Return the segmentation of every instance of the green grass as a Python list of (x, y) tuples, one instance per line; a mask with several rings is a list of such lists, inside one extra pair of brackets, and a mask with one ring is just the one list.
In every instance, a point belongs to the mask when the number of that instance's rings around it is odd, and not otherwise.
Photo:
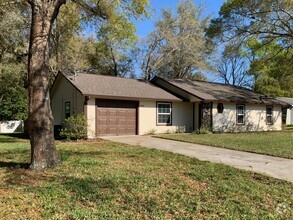
[(232, 133), (210, 134), (168, 134), (156, 135), (156, 137), (187, 142), (200, 144), (243, 151), (252, 152), (274, 156), (288, 158), (293, 158), (293, 131), (283, 131), (279, 132), (261, 132), (239, 133)]
[(70, 143), (66, 142), (57, 142), (58, 150), (63, 162), (56, 168), (37, 171), (22, 168), (29, 162), (29, 144), (27, 140), (0, 135), (0, 218), (5, 219), (292, 219), (293, 193), (293, 184), (288, 182), (237, 169), (223, 165), (200, 161), (196, 159), (161, 151), (103, 141)]
[(285, 125), (287, 126), (283, 126), (283, 130), (293, 131), (293, 125)]

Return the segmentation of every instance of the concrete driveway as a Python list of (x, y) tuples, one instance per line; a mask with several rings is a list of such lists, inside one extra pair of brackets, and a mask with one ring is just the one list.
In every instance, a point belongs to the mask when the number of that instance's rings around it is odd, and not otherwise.
[(293, 182), (293, 160), (251, 153), (220, 148), (182, 142), (155, 138), (148, 136), (109, 136), (105, 137), (101, 137), (101, 138), (112, 141), (133, 145), (138, 145), (144, 147), (158, 149), (180, 154), (196, 158), (203, 161), (207, 161), (229, 165), (237, 168), (259, 173), (274, 177), (279, 179), (283, 179), (288, 181)]

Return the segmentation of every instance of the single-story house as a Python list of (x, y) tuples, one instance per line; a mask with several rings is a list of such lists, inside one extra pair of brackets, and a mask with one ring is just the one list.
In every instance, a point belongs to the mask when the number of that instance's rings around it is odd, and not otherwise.
[(136, 134), (141, 135), (151, 133), (182, 132), (191, 132), (204, 127), (216, 132), (239, 131), (282, 130), (282, 106), (287, 105), (283, 102), (243, 88), (216, 83), (193, 81), (186, 79), (167, 79), (155, 76), (149, 83), (141, 80), (81, 73), (67, 74), (59, 72), (51, 90), (51, 104), (56, 128), (61, 126), (65, 118), (78, 113), (84, 113), (87, 119), (88, 127), (88, 138), (104, 135), (121, 135)]
[(288, 103), (288, 108), (284, 108), (283, 111), (283, 123), (287, 125), (292, 125), (293, 123), (293, 98), (285, 97), (278, 97), (277, 99), (283, 102)]

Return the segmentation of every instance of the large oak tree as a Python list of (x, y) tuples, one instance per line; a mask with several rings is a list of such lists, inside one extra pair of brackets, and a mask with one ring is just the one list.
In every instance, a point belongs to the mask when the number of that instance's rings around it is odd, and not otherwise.
[[(53, 25), (58, 15), (61, 6), (68, 2), (65, 0), (27, 0), (31, 7), (31, 26), (29, 50), (28, 69), (29, 112), (28, 113), (28, 125), (31, 147), (31, 168), (36, 169), (50, 167), (55, 167), (59, 162), (59, 158), (56, 150), (53, 133), (53, 118), (50, 106), (49, 85), (49, 49), (50, 36)], [(102, 19), (106, 19), (110, 22), (118, 16), (123, 16), (128, 18), (132, 16), (138, 16), (146, 13), (147, 0), (125, 0), (121, 1), (103, 0), (74, 0), (70, 2), (74, 2), (81, 10), (82, 15), (81, 17), (92, 24), (97, 24)]]

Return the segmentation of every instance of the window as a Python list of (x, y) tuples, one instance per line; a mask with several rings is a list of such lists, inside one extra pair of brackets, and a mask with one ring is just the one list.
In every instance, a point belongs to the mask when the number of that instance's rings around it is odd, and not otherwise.
[(157, 124), (160, 125), (170, 125), (172, 124), (171, 119), (171, 115), (172, 109), (171, 103), (157, 103)]
[(65, 119), (69, 118), (70, 116), (70, 102), (68, 101), (66, 102), (65, 103)]
[(219, 113), (223, 113), (224, 108), (223, 103), (218, 103), (217, 106), (217, 112)]
[(237, 105), (236, 110), (237, 111), (236, 114), (237, 119), (235, 120), (237, 120), (237, 124), (244, 124), (245, 110), (245, 106), (243, 105)]
[(273, 106), (266, 106), (266, 123), (269, 124), (273, 124)]

